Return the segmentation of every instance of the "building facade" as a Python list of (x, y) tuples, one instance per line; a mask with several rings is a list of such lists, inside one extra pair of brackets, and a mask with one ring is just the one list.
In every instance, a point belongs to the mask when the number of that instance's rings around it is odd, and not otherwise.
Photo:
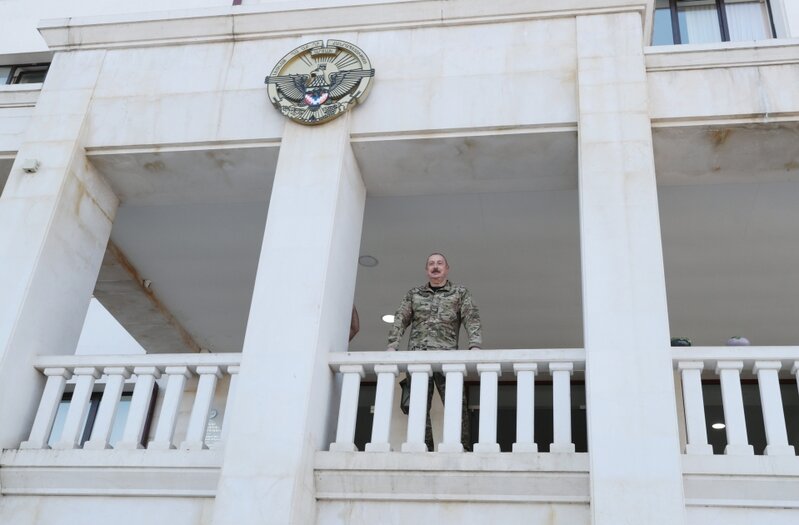
[[(4, 1), (0, 68), (0, 239), (0, 524), (141, 523), (188, 525), (436, 523), (625, 524), (794, 524), (799, 518), (799, 350), (795, 319), (799, 318), (799, 211), (799, 8), (791, 0), (707, 1), (342, 0), (234, 2), (188, 0), (170, 5)], [(315, 41), (352, 43), (366, 54), (374, 71), (368, 96), (331, 121), (311, 126), (289, 121), (271, 104), (265, 79), (293, 49)], [(434, 250), (448, 254), (453, 280), (470, 287), (482, 311), (485, 349), (385, 353), (387, 326), (380, 317), (392, 313), (407, 289), (424, 281), (423, 260)], [(146, 354), (75, 353), (92, 296), (145, 348)], [(475, 453), (460, 450), (460, 394), (433, 405), (435, 451), (424, 451), (426, 377), (444, 371), (450, 393), (467, 389)], [(411, 378), (410, 414), (400, 412), (398, 378)], [(347, 343), (353, 304), (360, 312), (361, 332)], [(672, 338), (691, 338), (694, 347), (671, 347)]]

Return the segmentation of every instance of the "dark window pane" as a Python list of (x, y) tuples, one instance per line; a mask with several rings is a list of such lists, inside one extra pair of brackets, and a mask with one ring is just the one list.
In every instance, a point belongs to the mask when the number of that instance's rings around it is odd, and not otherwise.
[(655, 10), (652, 45), (673, 45), (674, 43), (672, 27), (671, 14), (669, 8)]

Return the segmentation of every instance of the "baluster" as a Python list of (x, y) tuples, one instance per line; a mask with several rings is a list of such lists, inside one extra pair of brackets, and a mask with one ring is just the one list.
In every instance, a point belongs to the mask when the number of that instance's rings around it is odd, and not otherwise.
[(498, 380), (501, 370), (499, 364), (477, 364), (477, 370), (480, 376), (480, 405), (479, 428), (479, 442), (474, 444), (473, 449), (475, 453), (496, 453), (501, 451), (496, 439), (497, 424)]
[(788, 444), (786, 427), (778, 375), (781, 365), (781, 361), (756, 361), (752, 370), (757, 375), (767, 441), (765, 455), (782, 455), (791, 456), (795, 455), (794, 447)]
[(365, 447), (366, 452), (391, 452), (390, 437), (390, 428), (396, 380), (398, 373), (398, 365), (391, 364), (389, 365), (375, 365), (374, 370), (377, 375), (377, 383), (371, 441)]
[(165, 368), (165, 372), (168, 376), (167, 386), (163, 401), (154, 439), (148, 444), (147, 448), (157, 450), (166, 450), (174, 448), (173, 437), (177, 418), (177, 414), (187, 378), (191, 377), (191, 373), (187, 366), (169, 366)]
[(339, 372), (343, 374), (342, 388), (340, 402), (336, 437), (336, 441), (330, 445), (330, 451), (349, 452), (357, 451), (354, 441), (355, 428), (357, 419), (357, 413), (359, 393), (361, 379), (364, 377), (364, 370), (362, 365), (343, 365), (339, 367)]
[(77, 448), (80, 440), (95, 380), (99, 377), (99, 372), (97, 368), (93, 367), (79, 367), (74, 369), (74, 374), (76, 381), (60, 440), (52, 447), (56, 449), (72, 449)]
[(677, 366), (681, 373), (684, 411), (686, 424), (687, 442), (685, 449), (685, 454), (713, 455), (712, 446), (708, 443), (701, 377), (701, 372), (704, 367), (703, 361), (680, 361)]
[(142, 448), (143, 433), (150, 405), (155, 382), (161, 375), (160, 368), (145, 366), (143, 367), (135, 367), (133, 371), (136, 377), (134, 389), (122, 439), (115, 445), (115, 449), (125, 450), (138, 449)]
[(181, 444), (180, 448), (183, 450), (200, 450), (208, 448), (204, 442), (210, 408), (212, 403), (218, 379), (221, 377), (221, 371), (219, 366), (196, 366), (196, 372), (199, 376), (198, 384), (194, 402), (190, 416), (185, 439)]
[(727, 445), (725, 449), (725, 454), (732, 455), (753, 455), (753, 447), (748, 442), (740, 378), (740, 372), (743, 368), (743, 361), (718, 361), (716, 369), (716, 373), (720, 376), (723, 408), (726, 427)]
[(570, 379), (573, 369), (573, 363), (550, 363), (549, 367), (553, 380), (553, 442), (550, 446), (550, 453), (575, 453), (575, 446), (572, 442), (571, 429), (571, 404)]
[(240, 365), (232, 365), (227, 367), (227, 371), (229, 375), (229, 384), (227, 400), (225, 406), (225, 410), (220, 439), (221, 443), (225, 443), (230, 429), (230, 422), (234, 400), (237, 394)]
[(63, 397), (66, 382), (73, 374), (65, 368), (45, 368), (43, 372), (47, 378), (46, 383), (28, 440), (20, 444), (20, 449), (40, 449), (49, 448), (47, 444), (60, 403)]
[(423, 452), (427, 451), (427, 447), (425, 443), (425, 435), (428, 387), (428, 381), (432, 374), (432, 367), (428, 364), (412, 364), (408, 366), (408, 372), (411, 376), (411, 391), (406, 442), (401, 445), (401, 452)]
[(125, 367), (106, 367), (103, 371), (107, 378), (102, 397), (95, 421), (90, 440), (84, 444), (84, 449), (106, 449), (111, 448), (109, 444), (109, 439), (124, 385), (124, 381), (130, 376), (130, 371)]
[(441, 369), (446, 378), (444, 422), (442, 442), (438, 446), (438, 452), (460, 453), (464, 451), (463, 445), (461, 441), (462, 425), (464, 376), (466, 372), (466, 366), (462, 364), (444, 364)]
[(534, 419), (535, 401), (534, 392), (535, 378), (538, 368), (537, 363), (520, 363), (514, 365), (514, 371), (517, 377), (517, 398), (516, 441), (511, 448), (514, 453), (534, 453), (539, 451), (534, 439)]

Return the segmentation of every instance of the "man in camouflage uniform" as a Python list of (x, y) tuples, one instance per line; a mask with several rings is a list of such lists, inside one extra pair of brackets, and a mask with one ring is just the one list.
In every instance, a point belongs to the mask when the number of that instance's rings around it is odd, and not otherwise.
[[(395, 351), (406, 328), (411, 325), (408, 350), (413, 351), (440, 350), (452, 350), (458, 348), (459, 331), (462, 323), (468, 336), (468, 348), (479, 349), (482, 343), (481, 330), (481, 323), (478, 310), (472, 299), (470, 292), (464, 287), (450, 283), (447, 278), (449, 270), (448, 262), (442, 254), (434, 253), (427, 258), (426, 270), (429, 283), (414, 288), (408, 291), (395, 315), (394, 323), (389, 335), (387, 351)], [(440, 372), (434, 372), (428, 384), (427, 415), (425, 441), (429, 450), (433, 451), (433, 440), (430, 413), (434, 384), (443, 402), (446, 388), (445, 375)], [(471, 445), (465, 387), (462, 402), (462, 433), (461, 440), (465, 450), (471, 450)]]

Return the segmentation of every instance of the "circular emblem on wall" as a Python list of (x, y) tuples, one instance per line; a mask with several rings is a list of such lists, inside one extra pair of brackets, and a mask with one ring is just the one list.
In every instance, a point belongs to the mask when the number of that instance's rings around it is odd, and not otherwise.
[(348, 42), (329, 39), (326, 44), (321, 40), (310, 42), (294, 49), (279, 61), (265, 80), (269, 97), (274, 106), (285, 116), (299, 123), (310, 125), (320, 124), (335, 118), (365, 99), (375, 72), (366, 54), (358, 47)]

